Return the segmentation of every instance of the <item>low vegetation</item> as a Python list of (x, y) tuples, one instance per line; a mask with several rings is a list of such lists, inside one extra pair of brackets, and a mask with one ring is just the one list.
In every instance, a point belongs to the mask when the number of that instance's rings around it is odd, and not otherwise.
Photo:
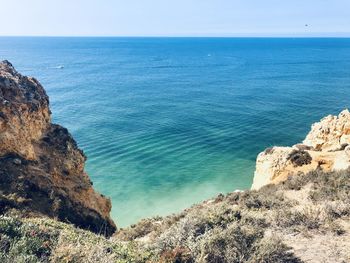
[[(0, 262), (148, 262), (224, 262), (269, 262), (350, 262), (350, 252), (342, 247), (350, 243), (350, 186), (350, 171), (325, 173), (319, 170), (305, 175), (297, 175), (278, 185), (268, 185), (257, 191), (248, 191), (231, 193), (192, 207), (179, 214), (162, 218), (158, 217), (143, 220), (129, 228), (120, 230), (115, 236), (109, 239), (73, 227), (73, 226), (48, 219), (21, 218), (8, 215), (0, 217)], [(333, 240), (331, 245), (316, 244), (320, 249), (317, 253), (308, 248), (309, 240)], [(313, 253), (314, 261), (308, 259), (309, 253)]]
[(113, 241), (102, 236), (97, 235), (91, 232), (75, 228), (73, 225), (62, 223), (46, 218), (19, 218), (15, 216), (0, 216), (0, 262), (5, 263), (11, 263), (58, 262), (76, 263), (85, 262), (89, 263), (96, 262), (125, 262), (142, 261), (142, 255), (138, 255), (136, 246), (131, 242), (123, 242)]
[(293, 150), (289, 155), (287, 159), (291, 161), (295, 167), (300, 166), (306, 165), (311, 163), (312, 159), (311, 155), (306, 151), (304, 150)]

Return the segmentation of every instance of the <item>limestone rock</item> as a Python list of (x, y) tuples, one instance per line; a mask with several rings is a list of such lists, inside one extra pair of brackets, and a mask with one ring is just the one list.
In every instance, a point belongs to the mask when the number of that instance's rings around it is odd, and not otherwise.
[(316, 150), (325, 151), (334, 151), (339, 150), (346, 145), (350, 144), (350, 112), (346, 109), (339, 114), (339, 116), (334, 116), (330, 115), (324, 118), (319, 122), (312, 125), (311, 131), (309, 133), (306, 137), (303, 143), (306, 145), (314, 147)]
[(23, 76), (17, 72), (9, 62), (5, 61), (0, 63), (0, 214), (12, 209), (19, 209), (27, 215), (42, 215), (47, 216), (75, 224), (76, 226), (109, 236), (117, 229), (110, 217), (111, 201), (93, 190), (92, 184), (88, 176), (84, 171), (84, 166), (86, 159), (85, 155), (79, 148), (67, 129), (55, 124), (51, 124), (49, 101), (45, 91), (38, 81), (33, 78)]
[(33, 78), (23, 76), (17, 73), (13, 67), (9, 62), (5, 61), (0, 64), (0, 138), (1, 142), (0, 147), (0, 153), (4, 154), (7, 153), (16, 152), (20, 154), (24, 157), (32, 160), (36, 158), (32, 142), (39, 140), (43, 133), (50, 126), (50, 118), (49, 101), (45, 91), (38, 81)]
[(257, 189), (265, 185), (272, 183), (277, 183), (287, 179), (290, 175), (294, 175), (298, 173), (306, 173), (317, 169), (321, 169), (325, 171), (342, 170), (346, 169), (350, 167), (350, 140), (350, 111), (344, 110), (337, 116), (328, 116), (317, 123), (313, 124), (311, 130), (303, 142), (303, 144), (298, 144), (291, 147), (276, 147), (270, 148), (259, 154), (257, 158), (255, 171), (252, 189)]

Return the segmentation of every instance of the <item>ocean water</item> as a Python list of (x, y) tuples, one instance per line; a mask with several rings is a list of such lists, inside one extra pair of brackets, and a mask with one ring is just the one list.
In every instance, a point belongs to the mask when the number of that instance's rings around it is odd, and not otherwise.
[(119, 227), (125, 227), (145, 217), (171, 214), (208, 198), (238, 189), (246, 189), (251, 186), (257, 153), (272, 145), (291, 145), (301, 141), (309, 130), (311, 124), (327, 114), (336, 114), (350, 105), (350, 39), (256, 38), (4, 38), (0, 39), (0, 59), (9, 59), (20, 72), (38, 78), (47, 90), (50, 99), (54, 122), (62, 124), (68, 128), (88, 157), (86, 169), (98, 191), (111, 198), (113, 206), (112, 214)]

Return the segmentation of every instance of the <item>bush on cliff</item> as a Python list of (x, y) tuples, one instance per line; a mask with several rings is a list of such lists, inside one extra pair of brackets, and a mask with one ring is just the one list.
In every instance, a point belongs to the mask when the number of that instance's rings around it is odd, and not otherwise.
[[(147, 221), (147, 230), (143, 233), (137, 224), (130, 228), (122, 230), (117, 234), (117, 238), (128, 240), (138, 228), (136, 239), (143, 243), (154, 252), (153, 257), (156, 262), (276, 262), (301, 262), (299, 256), (303, 256), (303, 252), (298, 251), (298, 255), (294, 254), (291, 246), (295, 240), (307, 238), (321, 238), (332, 239), (338, 236), (343, 236), (347, 240), (349, 230), (343, 227), (343, 223), (349, 222), (350, 213), (348, 208), (350, 191), (349, 171), (325, 173), (319, 170), (305, 175), (293, 176), (287, 181), (278, 185), (268, 185), (257, 191), (245, 191), (241, 193), (232, 193), (225, 196), (221, 195), (215, 199), (185, 210), (180, 216), (169, 216), (163, 219)], [(334, 262), (341, 262), (347, 253), (340, 250), (339, 255), (328, 260)], [(329, 257), (321, 253), (315, 256)]]
[(109, 239), (84, 230), (78, 229), (71, 225), (44, 218), (19, 218), (12, 216), (0, 216), (0, 262), (64, 262), (68, 263), (89, 262), (150, 262), (207, 263), (216, 262), (267, 262), (271, 263), (284, 262), (302, 262), (303, 253), (315, 253), (307, 250), (309, 246), (304, 246), (302, 250), (295, 250), (294, 245), (317, 240), (335, 240), (331, 249), (326, 245), (316, 257), (322, 256), (330, 262), (345, 262), (350, 259), (350, 254), (342, 247), (349, 238), (350, 213), (349, 204), (350, 186), (349, 171), (330, 173), (318, 171), (305, 175), (295, 176), (283, 183), (264, 187), (257, 191), (248, 191), (217, 196), (217, 198), (192, 207), (179, 214), (163, 218), (159, 217), (144, 220), (126, 229), (120, 230), (117, 235)]
[(49, 261), (53, 247), (57, 244), (58, 238), (58, 230), (54, 229), (50, 231), (43, 226), (29, 223), (24, 223), (16, 218), (12, 217), (0, 216), (0, 262), (19, 262), (36, 262), (40, 261), (45, 262)]
[(35, 263), (39, 262), (70, 263), (92, 263), (99, 262), (103, 263), (120, 262), (143, 262), (143, 255), (139, 254), (137, 247), (133, 242), (123, 243), (117, 241), (113, 241), (104, 237), (85, 230), (78, 229), (71, 225), (59, 222), (46, 218), (21, 218), (13, 216), (0, 216), (0, 263)]

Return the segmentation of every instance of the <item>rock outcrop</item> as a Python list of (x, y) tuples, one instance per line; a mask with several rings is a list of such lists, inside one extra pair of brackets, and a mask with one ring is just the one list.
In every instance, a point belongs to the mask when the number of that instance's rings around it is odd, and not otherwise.
[(4, 61), (0, 63), (0, 213), (18, 209), (30, 216), (45, 215), (66, 222), (72, 223), (79, 227), (109, 236), (117, 229), (110, 217), (111, 201), (93, 190), (92, 184), (88, 176), (84, 171), (85, 156), (67, 130), (61, 126), (51, 123), (49, 104), (49, 99), (44, 89), (36, 79), (20, 75), (9, 62)]
[(287, 179), (291, 175), (299, 173), (306, 173), (317, 169), (321, 169), (325, 171), (336, 171), (346, 169), (350, 167), (350, 111), (344, 110), (337, 116), (330, 115), (322, 119), (320, 122), (313, 124), (311, 130), (304, 140), (302, 144), (298, 144), (291, 147), (276, 147), (268, 148), (257, 156), (256, 169), (252, 188), (257, 189), (267, 184), (280, 182)]

